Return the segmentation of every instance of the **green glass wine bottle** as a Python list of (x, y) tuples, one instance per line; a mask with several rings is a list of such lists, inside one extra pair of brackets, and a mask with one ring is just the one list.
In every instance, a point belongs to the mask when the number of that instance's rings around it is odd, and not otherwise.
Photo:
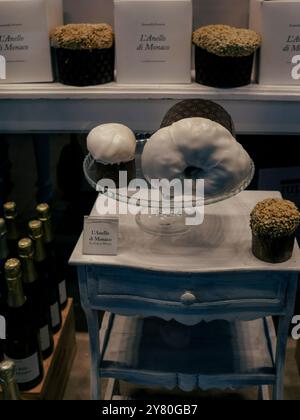
[[(7, 242), (7, 234), (6, 225), (4, 219), (0, 218), (0, 316), (5, 318), (5, 310), (6, 306), (7, 290), (5, 278), (4, 269), (5, 262), (8, 257), (9, 252)], [(3, 341), (0, 337), (0, 361), (4, 360), (3, 359)]]
[(17, 208), (15, 202), (8, 202), (4, 204), (4, 218), (6, 223), (7, 231), (7, 238), (9, 250), (9, 254), (11, 258), (16, 258), (18, 254), (18, 241), (20, 238), (20, 234), (18, 226), (17, 217)]
[(59, 260), (56, 253), (55, 248), (52, 226), (50, 207), (47, 203), (42, 203), (44, 204), (39, 204), (36, 208), (39, 220), (42, 222), (43, 227), (44, 241), (48, 260), (49, 259), (52, 272), (53, 279), (56, 279), (58, 286), (60, 302), (61, 309), (65, 308), (67, 304), (67, 297), (66, 280), (65, 280), (63, 263)]
[(34, 322), (32, 322), (31, 313), (27, 300), (24, 294), (21, 275), (21, 262), (17, 259), (9, 259), (5, 265), (5, 273), (7, 284), (7, 303), (6, 324), (7, 330), (6, 339), (4, 343), (4, 354), (5, 358), (13, 361), (16, 365), (16, 372), (17, 382), (21, 391), (27, 391), (38, 385), (43, 380), (43, 368), (41, 351), (40, 347), (38, 331)]
[(6, 300), (6, 285), (4, 273), (4, 265), (9, 255), (7, 240), (7, 234), (6, 225), (4, 219), (0, 218), (0, 315), (1, 313), (1, 309), (3, 309), (4, 303)]
[(43, 238), (43, 234), (42, 223), (37, 220), (29, 222), (30, 239), (32, 239), (34, 246), (34, 258), (36, 267), (38, 274), (47, 287), (48, 299), (48, 303), (50, 307), (51, 320), (52, 330), (54, 334), (60, 330), (62, 322), (60, 306), (59, 295), (57, 283), (52, 277), (51, 260), (48, 259), (45, 249)]
[(32, 315), (33, 322), (35, 322), (39, 331), (41, 348), (43, 359), (47, 359), (52, 354), (54, 346), (50, 313), (50, 308), (48, 302), (48, 297), (46, 284), (43, 283), (43, 279), (39, 277), (35, 268), (33, 256), (34, 257), (33, 244), (30, 238), (24, 238), (18, 242), (19, 256), (22, 266), (22, 277), (24, 290)]

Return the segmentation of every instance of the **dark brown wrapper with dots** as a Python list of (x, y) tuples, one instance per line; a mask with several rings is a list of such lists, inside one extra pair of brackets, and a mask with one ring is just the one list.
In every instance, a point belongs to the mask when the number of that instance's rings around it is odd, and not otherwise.
[(235, 137), (235, 129), (233, 121), (229, 113), (221, 106), (211, 101), (200, 99), (189, 99), (180, 102), (173, 106), (167, 113), (162, 121), (161, 128), (169, 126), (178, 121), (187, 118), (205, 118), (213, 121), (220, 124), (224, 127)]
[(254, 53), (248, 56), (242, 57), (224, 57), (213, 54), (195, 45), (196, 82), (208, 86), (223, 88), (230, 88), (248, 85), (251, 83), (251, 78), (254, 60)]
[(61, 48), (53, 48), (53, 53), (55, 58), (56, 64), (57, 80), (62, 84), (74, 86), (90, 86), (103, 84), (112, 82), (114, 79), (115, 55), (115, 50), (114, 46), (106, 49), (76, 50)]
[(265, 262), (272, 263), (282, 263), (287, 261), (292, 258), (295, 242), (295, 235), (288, 236), (276, 238), (268, 237), (259, 237), (253, 233), (252, 238), (252, 250), (254, 255), (259, 259)]

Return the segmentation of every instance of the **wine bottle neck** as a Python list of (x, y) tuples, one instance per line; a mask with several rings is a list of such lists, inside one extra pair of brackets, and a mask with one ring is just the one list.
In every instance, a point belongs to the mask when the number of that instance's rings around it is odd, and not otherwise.
[(7, 242), (7, 236), (6, 234), (2, 234), (0, 237), (0, 260), (4, 260), (8, 258), (9, 252)]
[(16, 367), (15, 362), (14, 362), (10, 360), (5, 360), (7, 361), (3, 361), (0, 365), (0, 384), (2, 385), (4, 397), (4, 400), (21, 400), (21, 396), (19, 390), (16, 379)]
[(29, 284), (34, 283), (37, 279), (37, 272), (35, 268), (34, 263), (33, 256), (29, 256), (27, 257), (21, 257), (22, 267), (23, 282)]
[(4, 394), (4, 400), (20, 400), (22, 399), (21, 396), (17, 383), (15, 379), (12, 379), (12, 380), (8, 382), (0, 380), (4, 391), (3, 396)]
[(46, 257), (46, 252), (43, 240), (43, 238), (41, 237), (39, 238), (34, 239), (34, 248), (35, 246), (34, 260), (39, 263), (45, 261)]
[(8, 217), (7, 219), (6, 217), (7, 235), (7, 239), (11, 241), (17, 241), (19, 238), (19, 234), (16, 219), (13, 217)]
[(42, 220), (44, 237), (44, 241), (47, 245), (52, 243), (53, 242), (52, 225), (51, 218)]
[(21, 275), (17, 276), (19, 277), (7, 279), (7, 290), (8, 288), (7, 297), (7, 303), (9, 307), (14, 308), (18, 308), (24, 305), (26, 301), (26, 298), (24, 294), (22, 283)]

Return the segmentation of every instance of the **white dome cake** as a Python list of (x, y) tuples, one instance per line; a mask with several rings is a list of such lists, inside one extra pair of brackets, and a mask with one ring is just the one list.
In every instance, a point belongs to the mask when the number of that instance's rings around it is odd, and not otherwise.
[(136, 142), (135, 136), (131, 129), (124, 125), (116, 123), (110, 123), (108, 124), (103, 124), (96, 127), (90, 132), (87, 138), (87, 148), (95, 160), (104, 164), (109, 165), (131, 162), (129, 161), (135, 160)]
[(124, 125), (116, 123), (111, 123), (107, 124), (103, 124), (96, 127), (88, 134), (87, 141), (87, 147), (95, 162), (93, 168), (95, 173), (94, 177), (98, 182), (102, 179), (109, 179), (113, 181), (118, 189), (119, 187), (119, 178), (120, 172), (126, 172), (128, 184), (136, 175), (135, 159), (136, 145), (136, 139), (134, 134), (131, 129)]
[(145, 178), (150, 182), (155, 179), (166, 179), (170, 181), (177, 179), (205, 179), (205, 200), (221, 195), (232, 193), (240, 188), (245, 179), (249, 178), (253, 170), (253, 162), (242, 146), (225, 127), (211, 120), (204, 118), (196, 117), (182, 119), (169, 126), (158, 130), (149, 140), (145, 146), (142, 157), (142, 167)]

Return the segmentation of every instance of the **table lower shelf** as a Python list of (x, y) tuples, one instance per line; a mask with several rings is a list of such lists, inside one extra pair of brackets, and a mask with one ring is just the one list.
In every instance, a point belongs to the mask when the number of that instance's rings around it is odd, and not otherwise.
[[(198, 388), (205, 390), (216, 388), (220, 389), (248, 387), (262, 385), (271, 385), (275, 383), (276, 373), (274, 352), (276, 339), (273, 323), (271, 319), (261, 319), (249, 322), (237, 322), (217, 321), (207, 323), (203, 322), (193, 327), (184, 326), (175, 322), (169, 323), (155, 318), (125, 317), (111, 315), (111, 322), (105, 322), (101, 330), (102, 344), (104, 339), (103, 356), (99, 373), (103, 377), (127, 381), (141, 386), (160, 387), (171, 389), (178, 387), (185, 391), (191, 391)], [(108, 338), (105, 342), (104, 337)]]

